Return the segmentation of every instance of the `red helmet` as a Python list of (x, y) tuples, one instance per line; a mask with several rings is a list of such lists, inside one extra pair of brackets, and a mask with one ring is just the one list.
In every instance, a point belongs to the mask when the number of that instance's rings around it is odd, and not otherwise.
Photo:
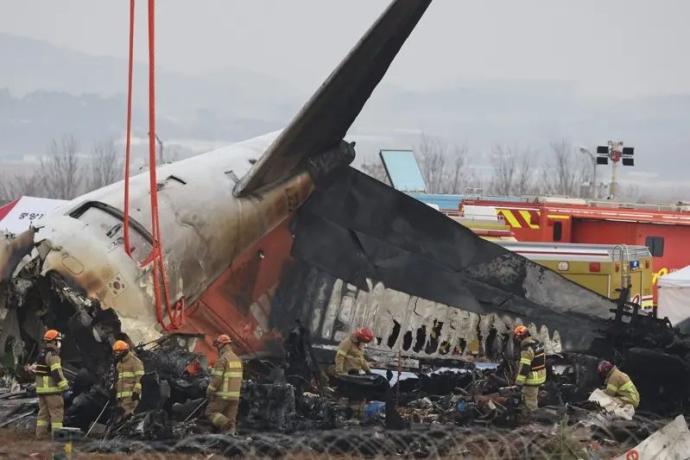
[(518, 339), (522, 339), (528, 336), (529, 335), (529, 331), (527, 327), (523, 325), (516, 325), (513, 331), (513, 336)]
[(60, 332), (54, 329), (49, 329), (44, 333), (43, 340), (45, 342), (50, 342), (58, 340), (62, 340), (62, 337)]
[(606, 377), (613, 367), (614, 367), (612, 363), (606, 360), (601, 360), (603, 361), (600, 361), (597, 367), (597, 371), (601, 377)]
[(232, 343), (232, 341), (230, 337), (226, 334), (221, 334), (213, 342), (214, 346), (218, 347), (224, 345)]
[(368, 343), (372, 341), (374, 337), (373, 331), (367, 327), (363, 327), (355, 330), (353, 335), (359, 342)]

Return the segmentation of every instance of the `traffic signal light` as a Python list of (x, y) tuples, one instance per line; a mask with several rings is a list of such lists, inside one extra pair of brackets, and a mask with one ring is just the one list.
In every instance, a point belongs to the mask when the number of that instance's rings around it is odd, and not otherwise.
[(622, 162), (623, 166), (634, 166), (634, 157), (633, 159), (634, 152), (634, 148), (632, 147), (624, 147), (622, 151)]

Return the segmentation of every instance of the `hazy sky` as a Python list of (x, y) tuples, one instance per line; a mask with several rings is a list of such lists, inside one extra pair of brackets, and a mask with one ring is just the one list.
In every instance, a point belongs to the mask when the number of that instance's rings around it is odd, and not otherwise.
[[(690, 26), (690, 1), (684, 0), (519, 0), (435, 0), (395, 62), (387, 79), (398, 86), (421, 89), (461, 80), (527, 78), (577, 81), (585, 95), (625, 97), (690, 91)], [(201, 0), (158, 0), (157, 5), (157, 50), (160, 66), (188, 73), (202, 73), (224, 67), (235, 66), (275, 75), (305, 90), (313, 90), (388, 4), (388, 0)], [(126, 56), (128, 2), (124, 0), (1, 0), (0, 32), (45, 40), (58, 45), (98, 55)], [(145, 1), (138, 0), (138, 58), (144, 59), (146, 32)]]

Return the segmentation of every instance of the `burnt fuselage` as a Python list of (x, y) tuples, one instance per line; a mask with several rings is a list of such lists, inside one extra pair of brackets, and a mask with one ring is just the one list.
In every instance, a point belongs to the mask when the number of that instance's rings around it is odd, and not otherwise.
[[(288, 217), (307, 197), (313, 185), (307, 172), (297, 174), (278, 186), (259, 193), (243, 197), (234, 196), (233, 191), (236, 181), (250, 169), (251, 163), (265, 151), (274, 136), (269, 135), (158, 168), (159, 217), (165, 253), (164, 258), (170, 282), (170, 298), (183, 299), (191, 306), (237, 257)], [(130, 227), (131, 257), (124, 251), (123, 228), (123, 182), (117, 183), (77, 198), (38, 224), (40, 229), (34, 236), (34, 242), (42, 249), (33, 257), (41, 259), (39, 275), (58, 274), (85, 297), (99, 299), (101, 309), (111, 309), (118, 315), (124, 331), (137, 343), (154, 339), (162, 332), (155, 315), (152, 278), (149, 266), (141, 266), (151, 249), (150, 218), (150, 202), (147, 173), (131, 178)]]

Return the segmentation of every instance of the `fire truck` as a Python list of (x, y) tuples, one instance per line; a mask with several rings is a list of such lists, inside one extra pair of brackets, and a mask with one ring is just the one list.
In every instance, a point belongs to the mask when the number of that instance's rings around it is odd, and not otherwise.
[(495, 208), (482, 206), (478, 207), (466, 206), (461, 214), (458, 210), (435, 208), (452, 219), (471, 230), (476, 234), (484, 239), (496, 242), (511, 241), (517, 241), (511, 227), (505, 223), (504, 219), (497, 215), (497, 211)]
[(459, 212), (462, 217), (465, 207), (495, 209), (497, 214), (510, 228), (517, 240), (523, 242), (575, 243), (585, 244), (642, 245), (648, 248), (652, 257), (654, 297), (656, 303), (656, 282), (659, 277), (690, 264), (690, 211), (686, 205), (669, 206), (659, 205), (634, 205), (612, 202), (593, 202), (576, 199), (548, 198), (539, 198), (531, 200), (508, 201), (477, 199), (469, 199), (461, 201)]
[(652, 256), (647, 246), (632, 245), (574, 244), (516, 242), (498, 241), (497, 243), (506, 248), (551, 269), (574, 282), (613, 300), (619, 299), (623, 286), (629, 286), (628, 299), (646, 308), (653, 308), (652, 279)]

